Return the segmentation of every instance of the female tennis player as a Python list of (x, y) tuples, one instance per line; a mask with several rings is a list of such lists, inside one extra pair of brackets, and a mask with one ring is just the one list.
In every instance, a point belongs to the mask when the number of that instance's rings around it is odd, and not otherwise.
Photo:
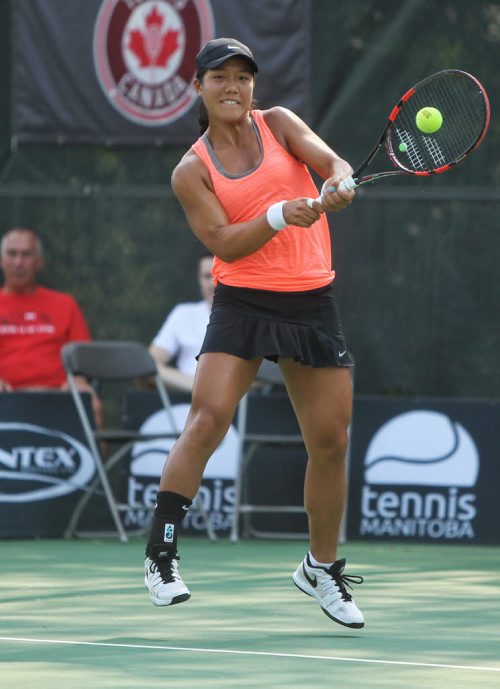
[[(304, 489), (310, 536), (310, 549), (292, 577), (297, 587), (317, 600), (328, 617), (348, 627), (362, 628), (365, 620), (345, 587), (363, 579), (344, 575), (345, 559), (337, 559), (337, 547), (345, 500), (345, 461), (353, 391), (348, 368), (354, 363), (347, 349), (333, 293), (330, 234), (324, 211), (340, 211), (353, 201), (354, 191), (335, 192), (341, 181), (352, 173), (352, 167), (333, 152), (299, 117), (281, 106), (262, 111), (253, 107), (253, 91), (258, 67), (250, 48), (230, 37), (209, 41), (197, 56), (195, 85), (200, 97), (202, 135), (179, 162), (172, 175), (172, 186), (196, 237), (214, 254), (213, 275), (216, 286), (210, 320), (199, 357), (190, 410), (185, 429), (169, 455), (162, 474), (154, 517), (146, 550), (145, 581), (154, 605), (167, 606), (187, 600), (191, 594), (178, 573), (177, 531), (198, 490), (206, 463), (226, 434), (240, 400), (251, 385), (263, 357), (278, 362), (309, 454)], [(315, 170), (326, 181), (321, 202), (313, 201), (318, 195), (308, 168)]]

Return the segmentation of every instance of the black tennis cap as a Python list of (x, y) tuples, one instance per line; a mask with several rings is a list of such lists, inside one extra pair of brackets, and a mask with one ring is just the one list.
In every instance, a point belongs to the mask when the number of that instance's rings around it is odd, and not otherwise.
[(210, 41), (203, 47), (196, 57), (197, 74), (202, 70), (215, 69), (231, 57), (238, 56), (245, 58), (250, 64), (254, 72), (258, 72), (258, 66), (250, 49), (246, 45), (235, 39), (229, 38), (218, 38)]

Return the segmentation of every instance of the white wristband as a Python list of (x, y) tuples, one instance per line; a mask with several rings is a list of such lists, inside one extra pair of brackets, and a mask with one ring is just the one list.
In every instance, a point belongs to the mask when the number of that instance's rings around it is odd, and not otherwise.
[(279, 231), (289, 226), (284, 217), (283, 211), (283, 207), (286, 201), (282, 201), (271, 205), (267, 210), (266, 218), (269, 224), (275, 231)]

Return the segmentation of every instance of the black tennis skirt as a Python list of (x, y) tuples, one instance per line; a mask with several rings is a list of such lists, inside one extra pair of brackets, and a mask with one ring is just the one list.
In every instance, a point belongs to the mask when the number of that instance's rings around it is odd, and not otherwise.
[(211, 352), (223, 352), (249, 360), (259, 356), (276, 362), (280, 357), (293, 359), (298, 362), (315, 367), (351, 367), (355, 363), (347, 348), (333, 291), (333, 283), (316, 290), (301, 292), (277, 292), (228, 286), (219, 283), (216, 288), (209, 322), (200, 354)]

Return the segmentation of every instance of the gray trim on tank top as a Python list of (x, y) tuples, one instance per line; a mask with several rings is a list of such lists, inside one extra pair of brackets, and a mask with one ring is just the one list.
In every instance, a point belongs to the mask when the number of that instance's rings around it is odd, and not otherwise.
[(264, 151), (261, 136), (257, 125), (252, 116), (251, 115), (251, 120), (253, 128), (256, 134), (260, 150), (261, 150), (261, 159), (254, 167), (241, 174), (232, 175), (226, 172), (220, 163), (211, 145), (206, 132), (202, 135), (202, 139), (205, 145), (212, 162), (219, 173), (223, 176), (230, 179), (236, 179), (245, 177), (255, 171), (261, 164), (263, 159)]

